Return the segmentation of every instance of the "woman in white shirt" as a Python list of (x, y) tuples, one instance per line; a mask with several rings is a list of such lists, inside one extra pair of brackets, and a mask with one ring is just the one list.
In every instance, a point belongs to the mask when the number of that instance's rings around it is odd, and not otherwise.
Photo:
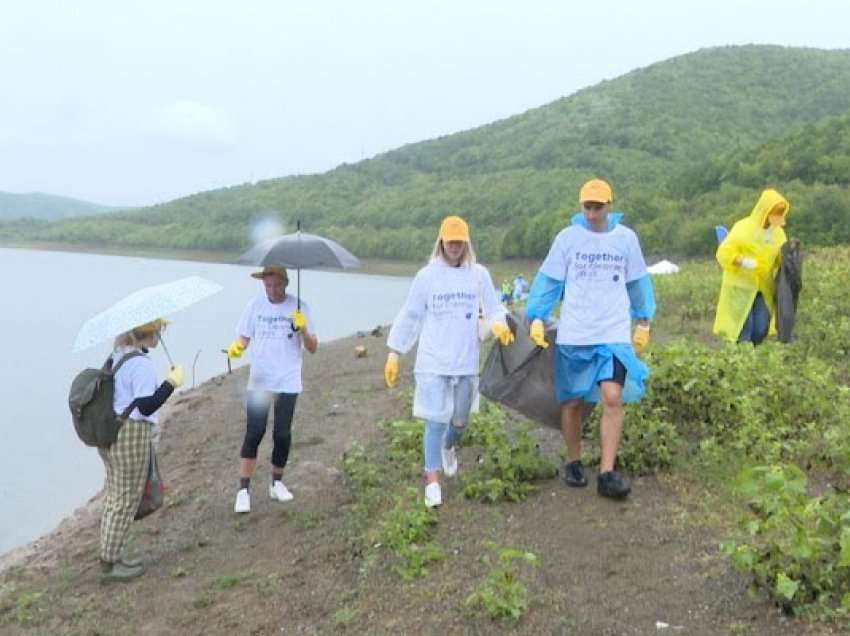
[(458, 468), (455, 447), (464, 432), (477, 392), (480, 344), (478, 328), (479, 309), (483, 310), (485, 319), (492, 324), (492, 332), (505, 346), (513, 342), (513, 335), (505, 321), (505, 308), (499, 303), (488, 269), (476, 263), (467, 223), (461, 217), (449, 216), (443, 220), (430, 262), (415, 275), (406, 301), (393, 323), (388, 339), (389, 354), (385, 366), (385, 380), (388, 387), (396, 386), (400, 355), (408, 352), (418, 340), (417, 358), (414, 370), (416, 386), (412, 414), (425, 420), (424, 448), (425, 502), (429, 508), (443, 503), (439, 475), (441, 469), (448, 477), (456, 474)]
[(100, 556), (104, 582), (130, 580), (144, 573), (144, 564), (138, 560), (132, 561), (122, 557), (122, 552), (146, 484), (153, 426), (158, 424), (157, 411), (177, 387), (182, 386), (184, 374), (181, 366), (171, 368), (165, 381), (158, 386), (153, 362), (147, 356), (148, 350), (157, 346), (166, 321), (159, 319), (135, 328), (116, 338), (111, 358), (114, 375), (113, 411), (124, 420), (115, 442), (110, 447), (97, 449), (106, 468), (105, 495), (101, 523)]

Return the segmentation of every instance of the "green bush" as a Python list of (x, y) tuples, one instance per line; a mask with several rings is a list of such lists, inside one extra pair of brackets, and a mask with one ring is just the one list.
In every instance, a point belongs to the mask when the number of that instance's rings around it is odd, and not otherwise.
[(788, 612), (835, 620), (850, 627), (850, 497), (843, 493), (829, 492), (821, 496), (810, 496), (807, 492), (807, 478), (795, 465), (771, 465), (746, 468), (739, 474), (736, 485), (752, 512), (742, 520), (743, 539), (726, 541), (721, 549), (731, 557), (736, 567), (752, 576), (755, 586), (768, 594)]

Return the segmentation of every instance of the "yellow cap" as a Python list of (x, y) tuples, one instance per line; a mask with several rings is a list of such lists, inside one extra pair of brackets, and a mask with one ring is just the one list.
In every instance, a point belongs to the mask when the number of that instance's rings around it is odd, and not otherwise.
[(439, 239), (446, 241), (462, 241), (469, 242), (469, 231), (468, 224), (461, 218), (457, 216), (448, 216), (442, 222), (439, 234)]
[(579, 203), (589, 202), (609, 203), (613, 201), (613, 195), (611, 187), (607, 182), (599, 179), (592, 179), (584, 184), (581, 188), (579, 198)]
[(263, 279), (265, 276), (275, 274), (281, 275), (284, 279), (284, 280), (288, 282), (288, 278), (286, 269), (281, 266), (265, 266), (262, 271), (252, 273), (251, 276), (257, 279)]

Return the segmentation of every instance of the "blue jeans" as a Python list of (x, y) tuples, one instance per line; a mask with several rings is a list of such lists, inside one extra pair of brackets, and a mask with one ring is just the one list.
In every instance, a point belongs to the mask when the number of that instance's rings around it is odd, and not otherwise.
[(739, 343), (746, 342), (750, 342), (756, 345), (762, 343), (768, 334), (771, 319), (770, 312), (762, 295), (759, 291), (756, 296), (750, 311), (745, 321), (738, 339)]
[(470, 411), (474, 397), (474, 385), (469, 377), (465, 376), (449, 382), (447, 389), (452, 392), (453, 411), (450, 422), (439, 422), (432, 420), (426, 420), (423, 446), (426, 472), (434, 472), (442, 469), (442, 461), (441, 448), (453, 448), (462, 437), (469, 419)]

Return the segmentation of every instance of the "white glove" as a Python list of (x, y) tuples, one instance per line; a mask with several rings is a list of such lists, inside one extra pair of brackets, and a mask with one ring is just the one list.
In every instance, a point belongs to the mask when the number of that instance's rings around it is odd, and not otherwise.
[(740, 267), (747, 270), (756, 270), (757, 263), (755, 259), (748, 257), (743, 257), (740, 261)]

